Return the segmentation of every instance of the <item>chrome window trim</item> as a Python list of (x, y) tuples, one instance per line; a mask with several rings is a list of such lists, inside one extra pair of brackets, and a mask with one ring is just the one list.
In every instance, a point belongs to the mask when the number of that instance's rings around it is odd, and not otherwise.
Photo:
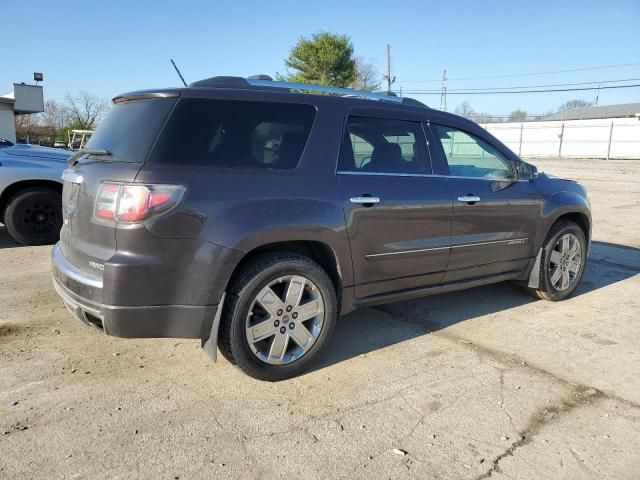
[(368, 172), (346, 171), (338, 170), (335, 174), (342, 175), (353, 175), (376, 176), (387, 176), (410, 177), (424, 177), (445, 178), (462, 179), (477, 180), (499, 182), (530, 182), (530, 179), (513, 179), (491, 178), (464, 176), (460, 176), (436, 174), (405, 173)]
[(369, 254), (364, 255), (366, 259), (376, 258), (406, 254), (419, 253), (449, 249), (460, 248), (464, 248), (478, 246), (497, 244), (517, 245), (528, 242), (528, 237), (523, 237), (521, 238), (492, 241), (453, 245), (442, 247), (437, 247), (422, 249), (406, 250), (394, 252), (389, 252)]

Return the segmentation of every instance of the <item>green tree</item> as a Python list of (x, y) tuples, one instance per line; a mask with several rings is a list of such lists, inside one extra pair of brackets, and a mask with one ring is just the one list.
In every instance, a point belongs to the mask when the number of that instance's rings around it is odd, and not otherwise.
[(339, 35), (322, 31), (307, 38), (301, 37), (298, 42), (293, 48), (284, 64), (289, 68), (296, 71), (285, 76), (288, 81), (342, 87), (346, 87), (354, 83), (357, 78), (356, 62), (353, 56), (353, 46), (349, 38), (345, 35)]
[(591, 102), (579, 99), (575, 99), (566, 102), (558, 108), (558, 112), (568, 111), (572, 109), (579, 108), (589, 107), (593, 105), (593, 102)]

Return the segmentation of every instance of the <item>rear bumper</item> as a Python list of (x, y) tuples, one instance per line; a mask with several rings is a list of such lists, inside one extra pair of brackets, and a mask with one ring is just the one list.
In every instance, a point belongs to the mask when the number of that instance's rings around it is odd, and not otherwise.
[(131, 338), (208, 338), (212, 323), (217, 309), (217, 305), (196, 306), (188, 305), (117, 306), (102, 303), (103, 284), (101, 278), (88, 275), (78, 269), (64, 257), (58, 244), (52, 250), (53, 279), (54, 287), (73, 316), (84, 323), (97, 328), (112, 336)]

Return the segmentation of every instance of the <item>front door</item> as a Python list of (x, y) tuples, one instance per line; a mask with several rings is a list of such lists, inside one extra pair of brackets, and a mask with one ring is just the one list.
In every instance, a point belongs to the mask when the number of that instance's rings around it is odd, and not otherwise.
[(431, 124), (431, 130), (436, 138), (435, 142), (441, 156), (445, 158), (448, 169), (447, 181), (453, 204), (451, 239), (451, 255), (443, 283), (522, 270), (535, 254), (535, 240), (540, 214), (540, 197), (532, 181), (517, 179), (515, 162), (486, 139), (481, 138), (479, 133), (474, 134), (451, 126)]
[(355, 279), (355, 295), (359, 298), (436, 284), (441, 281), (449, 259), (449, 235), (451, 219), (451, 201), (445, 178), (433, 175), (421, 122), (359, 116), (351, 116), (347, 123), (338, 172), (343, 198), (347, 230), (350, 243)]

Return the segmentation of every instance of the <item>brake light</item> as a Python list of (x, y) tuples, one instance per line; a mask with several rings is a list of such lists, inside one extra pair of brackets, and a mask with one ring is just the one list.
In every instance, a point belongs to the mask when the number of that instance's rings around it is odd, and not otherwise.
[(94, 212), (95, 216), (100, 219), (129, 223), (140, 222), (166, 212), (179, 203), (185, 191), (185, 187), (177, 185), (129, 184), (124, 184), (112, 182), (104, 182), (99, 185)]

